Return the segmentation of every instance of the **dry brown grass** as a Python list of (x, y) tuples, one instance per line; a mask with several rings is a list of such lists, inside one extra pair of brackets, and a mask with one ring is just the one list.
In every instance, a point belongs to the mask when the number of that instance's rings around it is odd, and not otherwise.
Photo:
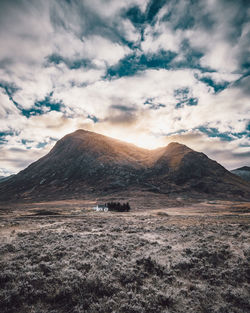
[[(35, 312), (70, 312), (103, 313), (112, 312), (116, 313), (187, 312), (229, 312), (244, 313), (250, 310), (249, 296), (249, 263), (250, 257), (249, 238), (249, 203), (211, 202), (195, 203), (185, 206), (159, 206), (162, 199), (155, 200), (155, 206), (149, 210), (142, 210), (140, 199), (133, 199), (138, 208), (128, 213), (100, 213), (89, 210), (95, 201), (76, 201), (24, 204), (2, 210), (0, 217), (0, 300), (1, 312)], [(40, 211), (54, 213), (58, 215), (37, 215)]]

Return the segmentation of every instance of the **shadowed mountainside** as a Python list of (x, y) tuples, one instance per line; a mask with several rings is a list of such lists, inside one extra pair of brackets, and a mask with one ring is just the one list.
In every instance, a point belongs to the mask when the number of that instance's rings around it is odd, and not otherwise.
[(184, 145), (174, 142), (165, 147), (153, 150), (143, 149), (127, 143), (92, 132), (83, 130), (78, 130), (60, 139), (49, 153), (7, 181), (0, 183), (0, 200), (21, 199), (49, 199), (77, 197), (90, 194), (110, 194), (114, 192), (131, 190), (140, 191), (149, 191), (168, 194), (175, 193), (187, 193), (191, 196), (197, 194), (204, 193), (221, 197), (249, 197), (249, 185), (239, 177), (232, 174), (219, 164), (202, 153), (196, 152)]

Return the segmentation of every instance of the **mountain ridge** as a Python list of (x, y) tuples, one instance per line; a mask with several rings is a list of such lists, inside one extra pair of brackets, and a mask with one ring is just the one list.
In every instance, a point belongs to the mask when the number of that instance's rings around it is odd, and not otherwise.
[(85, 130), (78, 130), (65, 136), (57, 142), (50, 152), (5, 182), (0, 183), (0, 200), (17, 199), (23, 199), (69, 197), (79, 197), (90, 194), (111, 194), (118, 191), (125, 192), (129, 189), (142, 192), (147, 191), (166, 194), (176, 193), (201, 194), (217, 195), (222, 197), (230, 194), (235, 196), (244, 197), (249, 196), (249, 189), (245, 182), (238, 177), (232, 174), (215, 161), (211, 160), (203, 153), (195, 151), (186, 146), (176, 142), (171, 143), (167, 146), (152, 150), (141, 148), (131, 144), (99, 134)]
[(242, 170), (249, 171), (250, 173), (250, 166), (242, 166), (242, 167), (234, 169), (231, 171)]
[(248, 166), (242, 166), (244, 167), (237, 168), (233, 170), (231, 170), (231, 174), (232, 173), (240, 177), (246, 181), (250, 182), (250, 167)]

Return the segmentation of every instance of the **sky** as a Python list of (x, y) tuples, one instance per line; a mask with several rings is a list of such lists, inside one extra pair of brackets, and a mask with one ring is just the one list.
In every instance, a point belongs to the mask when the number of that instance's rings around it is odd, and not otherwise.
[(93, 131), (151, 149), (166, 145), (173, 141), (183, 143), (196, 150), (201, 151), (230, 170), (250, 163), (250, 4), (248, 0), (106, 0), (0, 0), (0, 177), (16, 173), (47, 153), (61, 137), (80, 128)]

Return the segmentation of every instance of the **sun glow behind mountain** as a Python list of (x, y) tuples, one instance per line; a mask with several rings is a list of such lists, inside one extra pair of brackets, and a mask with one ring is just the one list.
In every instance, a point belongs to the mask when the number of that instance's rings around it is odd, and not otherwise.
[(0, 4), (0, 101), (0, 176), (15, 173), (46, 153), (59, 138), (80, 128), (94, 131), (150, 149), (166, 145), (172, 141), (178, 141), (205, 153), (229, 169), (248, 165), (250, 157), (249, 142), (250, 135), (249, 114), (249, 60), (250, 8), (247, 1), (135, 0), (84, 0), (60, 1), (54, 0), (8, 1), (2, 0)]
[(130, 133), (129, 131), (123, 130), (112, 130), (103, 132), (104, 135), (120, 140), (126, 142), (131, 143), (139, 147), (147, 149), (155, 149), (161, 147), (166, 146), (170, 141), (163, 137), (159, 136), (158, 137), (151, 134), (144, 133), (138, 132), (139, 133), (134, 132)]
[(80, 129), (72, 133), (68, 134), (58, 141), (49, 153), (29, 166), (18, 174), (0, 184), (0, 201), (23, 197), (25, 199), (59, 199), (67, 195), (76, 197), (88, 194), (113, 194), (118, 191), (126, 194), (130, 191), (141, 193), (147, 191), (159, 194), (186, 193), (190, 196), (200, 194), (220, 195), (224, 198), (233, 197), (243, 197), (247, 199), (250, 197), (248, 184), (228, 171), (215, 161), (211, 160), (203, 153), (197, 152), (184, 145), (174, 142), (162, 148), (153, 150), (143, 149), (131, 144), (89, 131)]

